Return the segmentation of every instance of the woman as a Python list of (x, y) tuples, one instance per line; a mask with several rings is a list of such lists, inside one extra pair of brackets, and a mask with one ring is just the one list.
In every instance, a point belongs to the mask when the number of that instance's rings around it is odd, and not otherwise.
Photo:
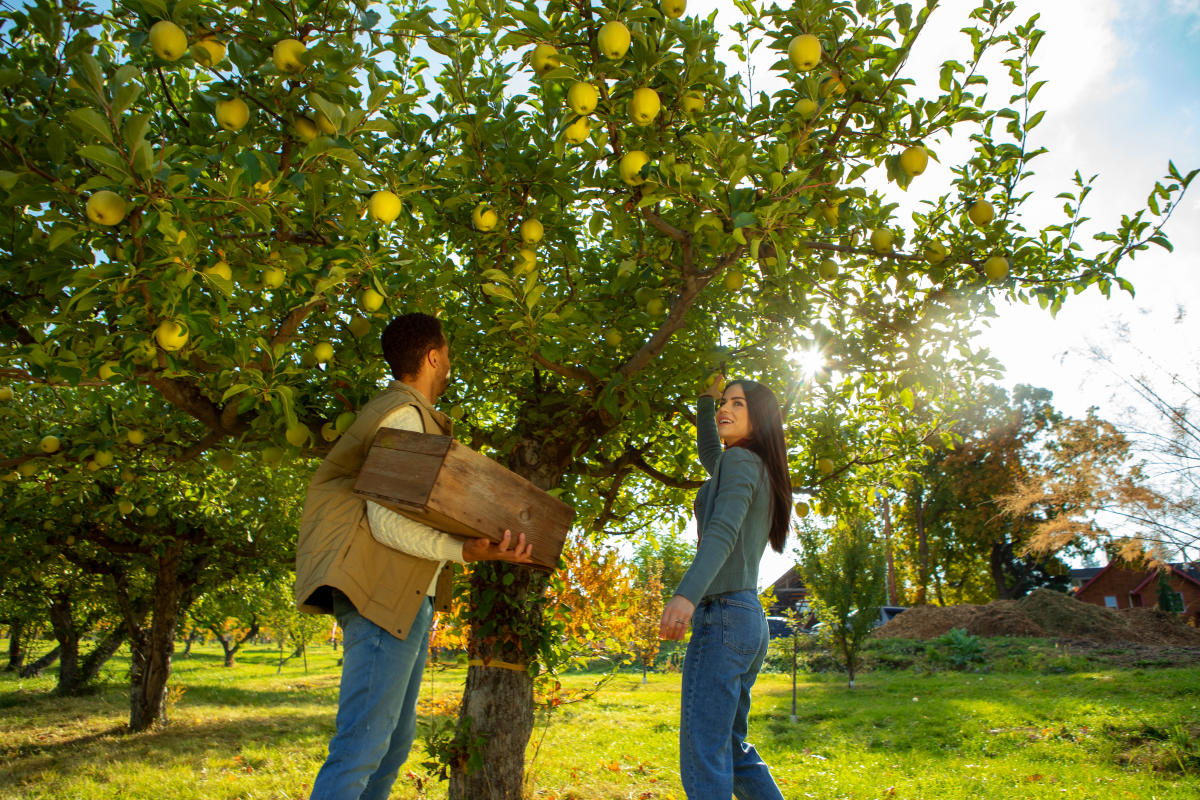
[[(680, 749), (681, 778), (688, 800), (729, 800), (731, 794), (742, 800), (783, 800), (766, 764), (746, 740), (750, 693), (768, 648), (768, 628), (757, 594), (758, 566), (768, 541), (775, 551), (782, 552), (790, 524), (791, 486), (779, 403), (769, 388), (747, 379), (730, 383), (721, 393), (719, 379), (700, 397), (697, 418), (697, 443), (700, 461), (711, 476), (695, 497), (699, 539), (696, 556), (663, 612), (659, 633), (663, 639), (681, 640), (690, 621), (693, 631), (684, 660), (681, 708)], [(721, 398), (714, 415), (714, 400)]]

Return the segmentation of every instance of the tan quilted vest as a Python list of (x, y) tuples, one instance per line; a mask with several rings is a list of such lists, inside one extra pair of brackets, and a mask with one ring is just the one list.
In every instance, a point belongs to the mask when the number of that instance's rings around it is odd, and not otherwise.
[[(323, 461), (309, 484), (300, 524), (296, 560), (296, 603), (301, 612), (332, 614), (332, 587), (344, 592), (360, 614), (401, 639), (406, 637), (439, 563), (415, 557), (378, 543), (370, 533), (365, 500), (351, 491), (381, 421), (392, 412), (410, 404), (419, 410), (425, 432), (450, 435), (452, 424), (448, 417), (432, 408), (420, 393), (400, 381), (392, 381), (386, 389), (369, 401)], [(434, 607), (446, 611), (450, 600), (451, 568), (448, 564), (439, 577)]]

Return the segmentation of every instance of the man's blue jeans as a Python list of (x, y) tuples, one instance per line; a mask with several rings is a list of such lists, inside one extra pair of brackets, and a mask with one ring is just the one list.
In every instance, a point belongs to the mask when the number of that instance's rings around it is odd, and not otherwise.
[(764, 659), (769, 639), (765, 615), (754, 591), (746, 590), (703, 599), (696, 609), (692, 621), (692, 635), (686, 650), (683, 671), (680, 740), (681, 778), (688, 800), (730, 800), (731, 794), (742, 800), (784, 800), (765, 763), (746, 739), (751, 690)]
[(342, 593), (334, 592), (334, 613), (343, 630), (343, 660), (335, 733), (329, 744), (329, 754), (314, 782), (310, 800), (386, 800), (400, 768), (406, 760), (415, 736), (416, 708), (428, 648), (429, 632), (433, 615), (432, 598), (423, 603), (407, 637), (402, 641), (360, 615)]

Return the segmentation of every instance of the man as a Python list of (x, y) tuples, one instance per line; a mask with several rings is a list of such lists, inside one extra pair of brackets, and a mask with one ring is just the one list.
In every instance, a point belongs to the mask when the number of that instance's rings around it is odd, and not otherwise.
[(378, 428), (389, 427), (449, 435), (452, 422), (431, 405), (447, 387), (450, 365), (448, 344), (436, 317), (409, 313), (390, 322), (382, 337), (383, 353), (396, 380), (365, 405), (318, 469), (309, 486), (301, 521), (297, 554), (296, 596), (299, 609), (310, 613), (334, 613), (343, 630), (343, 662), (336, 727), (327, 758), (313, 783), (312, 800), (385, 800), (414, 740), (417, 702), (434, 610), (446, 610), (450, 600), (449, 561), (501, 560), (529, 564), (532, 550), (521, 533), (514, 548), (508, 530), (499, 544), (482, 539), (464, 541), (397, 514), (353, 494), (352, 489)]

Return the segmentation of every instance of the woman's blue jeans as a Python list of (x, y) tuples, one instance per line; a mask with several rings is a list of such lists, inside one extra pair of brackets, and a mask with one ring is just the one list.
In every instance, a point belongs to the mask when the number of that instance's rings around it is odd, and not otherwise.
[(407, 758), (415, 736), (416, 708), (428, 648), (429, 632), (433, 615), (432, 598), (423, 603), (406, 640), (399, 639), (359, 614), (345, 596), (335, 592), (334, 613), (343, 630), (343, 660), (335, 734), (329, 743), (329, 754), (314, 782), (310, 800), (386, 800), (400, 768)]
[(746, 742), (751, 689), (765, 657), (769, 638), (765, 615), (754, 591), (746, 590), (705, 598), (696, 608), (692, 622), (692, 635), (686, 650), (683, 671), (680, 739), (681, 778), (688, 800), (730, 800), (731, 794), (741, 800), (784, 800), (766, 765), (754, 747)]

